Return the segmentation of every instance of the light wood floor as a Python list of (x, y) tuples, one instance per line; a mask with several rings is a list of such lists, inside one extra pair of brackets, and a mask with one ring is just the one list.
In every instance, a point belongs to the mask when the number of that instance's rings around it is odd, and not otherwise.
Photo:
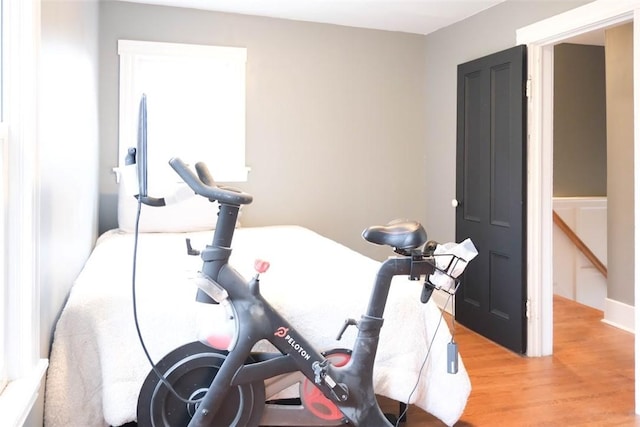
[[(456, 325), (456, 340), (472, 384), (472, 392), (458, 426), (640, 426), (640, 417), (634, 415), (634, 335), (602, 323), (602, 312), (559, 297), (554, 297), (554, 355), (534, 359), (517, 355), (468, 330), (460, 325)], [(405, 427), (442, 426), (440, 421), (411, 405)], [(382, 400), (384, 412), (397, 412), (397, 403)]]

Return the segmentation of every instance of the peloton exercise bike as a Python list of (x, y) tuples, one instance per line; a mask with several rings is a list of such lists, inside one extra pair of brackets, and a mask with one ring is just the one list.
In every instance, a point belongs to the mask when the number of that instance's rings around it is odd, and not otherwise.
[[(258, 278), (267, 268), (266, 264), (256, 263), (256, 276), (248, 281), (229, 265), (233, 236), (240, 207), (252, 202), (252, 196), (238, 190), (217, 186), (203, 162), (195, 165), (197, 176), (181, 159), (175, 158), (168, 162), (196, 194), (219, 203), (219, 212), (212, 242), (200, 254), (203, 261), (202, 271), (196, 280), (198, 301), (223, 304), (228, 314), (227, 320), (233, 323), (231, 335), (222, 339), (214, 339), (207, 345), (197, 341), (178, 348), (163, 358), (149, 374), (140, 391), (137, 413), (139, 427), (320, 426), (350, 425), (368, 427), (393, 426), (376, 401), (372, 377), (385, 306), (393, 276), (406, 276), (413, 281), (423, 281), (421, 302), (426, 303), (435, 287), (427, 278), (436, 271), (451, 271), (436, 267), (433, 242), (427, 243), (427, 235), (422, 225), (414, 221), (398, 221), (382, 226), (368, 227), (362, 236), (371, 243), (390, 246), (397, 255), (382, 263), (376, 278), (365, 314), (358, 320), (347, 319), (338, 334), (338, 340), (350, 325), (358, 329), (353, 349), (336, 349), (320, 352), (262, 297)], [(299, 400), (269, 400), (277, 393), (299, 383)], [(260, 340), (268, 340), (280, 353), (253, 353), (252, 348)], [(453, 256), (451, 263), (461, 259)]]

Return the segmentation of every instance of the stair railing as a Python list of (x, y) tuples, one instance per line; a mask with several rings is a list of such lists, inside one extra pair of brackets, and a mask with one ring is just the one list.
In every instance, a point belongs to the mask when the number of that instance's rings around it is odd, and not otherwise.
[(554, 210), (553, 213), (553, 221), (567, 236), (576, 247), (593, 265), (606, 279), (607, 277), (607, 268), (589, 248)]

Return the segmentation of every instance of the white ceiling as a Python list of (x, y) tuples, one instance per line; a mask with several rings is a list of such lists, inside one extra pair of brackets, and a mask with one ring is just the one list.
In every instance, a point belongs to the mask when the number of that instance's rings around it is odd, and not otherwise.
[(343, 25), (347, 26), (422, 34), (427, 34), (462, 20), (502, 2), (506, 0), (120, 0), (134, 2), (170, 6), (175, 6), (218, 11), (280, 18)]

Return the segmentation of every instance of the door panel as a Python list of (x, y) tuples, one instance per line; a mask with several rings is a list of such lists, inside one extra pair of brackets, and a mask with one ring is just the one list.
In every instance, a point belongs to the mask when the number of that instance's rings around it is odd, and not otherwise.
[(525, 316), (526, 282), (525, 224), (526, 118), (525, 86), (526, 54), (524, 45), (506, 50), (458, 66), (457, 161), (456, 198), (460, 201), (456, 213), (456, 242), (470, 237), (480, 252), (466, 270), (456, 298), (456, 319), (469, 328), (518, 353), (526, 352), (526, 320)]

